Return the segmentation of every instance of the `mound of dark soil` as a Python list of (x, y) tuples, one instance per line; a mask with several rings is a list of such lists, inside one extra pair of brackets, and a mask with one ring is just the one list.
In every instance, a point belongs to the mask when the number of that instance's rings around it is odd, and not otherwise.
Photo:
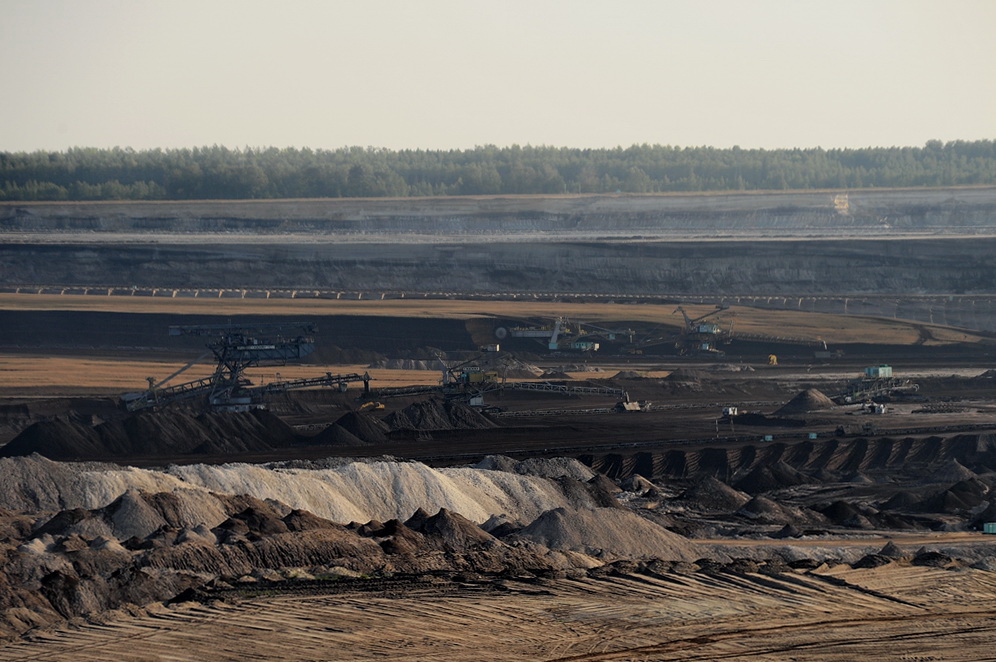
[(249, 533), (250, 539), (290, 532), (289, 526), (269, 508), (261, 508), (251, 507), (239, 512), (218, 526), (222, 529), (232, 529)]
[(318, 529), (332, 529), (339, 527), (327, 519), (319, 517), (308, 511), (299, 509), (295, 509), (283, 518), (282, 521), (289, 531), (304, 531)]
[(750, 496), (727, 485), (714, 477), (709, 476), (694, 485), (681, 494), (678, 498), (689, 505), (706, 512), (735, 512), (750, 500)]
[(759, 465), (734, 484), (735, 488), (743, 492), (756, 495), (767, 492), (812, 482), (810, 478), (781, 460), (770, 465)]
[(771, 537), (777, 539), (781, 539), (798, 538), (805, 534), (800, 529), (793, 524), (787, 524), (778, 531), (772, 534)]
[[(805, 467), (810, 478), (819, 482), (837, 481), (860, 471), (878, 477), (883, 472), (899, 471), (931, 477), (934, 469), (953, 459), (977, 474), (985, 473), (996, 454), (996, 434), (958, 434), (952, 437), (894, 438), (887, 437), (842, 439), (834, 438), (748, 445), (736, 453), (720, 448), (701, 448), (675, 449), (657, 452), (638, 452), (628, 455), (609, 453), (587, 457), (584, 461), (594, 470), (620, 481), (637, 472), (656, 481), (669, 478), (693, 479), (703, 475), (742, 476), (756, 468), (759, 462), (782, 461), (793, 467)], [(772, 419), (792, 422), (797, 425), (806, 425), (801, 419)], [(734, 483), (737, 489), (748, 490)]]
[(207, 413), (196, 415), (180, 411), (149, 412), (134, 414), (124, 419), (111, 421), (94, 426), (62, 420), (48, 421), (33, 424), (0, 450), (0, 457), (24, 456), (36, 452), (48, 458), (62, 460), (137, 456), (162, 456), (192, 454), (221, 454), (252, 451), (265, 451), (292, 445), (300, 441), (292, 428), (271, 413), (260, 409), (245, 413)]
[(638, 473), (634, 473), (623, 480), (620, 484), (621, 489), (629, 492), (633, 492), (641, 495), (651, 490), (655, 490), (656, 486), (650, 481)]
[(960, 481), (950, 487), (935, 494), (921, 502), (920, 509), (925, 512), (954, 514), (966, 512), (976, 508), (986, 503), (989, 490), (988, 486), (975, 478)]
[(840, 500), (837, 500), (826, 506), (817, 509), (833, 523), (837, 525), (852, 528), (868, 529), (874, 527), (873, 520), (875, 513), (868, 512), (851, 503)]
[(921, 500), (918, 496), (908, 491), (904, 490), (894, 493), (888, 500), (881, 504), (881, 509), (886, 510), (890, 510), (907, 511), (919, 508)]
[(338, 419), (334, 424), (363, 442), (373, 443), (386, 441), (391, 427), (376, 417), (364, 412), (348, 412)]
[(646, 378), (642, 374), (636, 371), (630, 370), (622, 370), (615, 374), (611, 379), (626, 380), (641, 380)]
[(931, 551), (921, 548), (910, 562), (915, 566), (936, 567), (944, 567), (949, 565), (953, 562), (953, 558), (941, 552), (935, 551)]
[(679, 368), (668, 375), (664, 380), (672, 382), (694, 383), (698, 383), (702, 381), (702, 373), (696, 370), (684, 368)]
[(792, 524), (798, 518), (789, 510), (772, 500), (761, 496), (756, 496), (740, 508), (736, 514), (756, 522), (775, 524)]
[(417, 430), (484, 429), (497, 427), (496, 423), (478, 411), (461, 403), (433, 399), (415, 403), (402, 410), (391, 414), (383, 420), (392, 430)]
[(869, 554), (852, 564), (852, 567), (856, 569), (869, 568), (875, 568), (890, 564), (895, 560), (886, 556), (875, 554)]
[(333, 423), (311, 438), (308, 443), (312, 445), (327, 446), (349, 447), (362, 446), (366, 445), (370, 442), (361, 439), (349, 431), (341, 425), (337, 423)]
[(954, 482), (973, 479), (977, 478), (977, 474), (963, 465), (956, 459), (952, 458), (946, 462), (943, 466), (932, 472), (931, 478), (937, 482)]
[(495, 538), (480, 527), (461, 515), (443, 508), (437, 514), (430, 516), (420, 509), (408, 520), (403, 524), (408, 528), (429, 537), (442, 545), (444, 549), (463, 549), (470, 546), (494, 542)]

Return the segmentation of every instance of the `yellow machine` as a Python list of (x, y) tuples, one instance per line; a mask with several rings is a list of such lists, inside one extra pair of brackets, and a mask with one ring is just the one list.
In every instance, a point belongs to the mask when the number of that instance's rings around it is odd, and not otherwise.
[(776, 355), (772, 354), (771, 353), (768, 357), (768, 365), (770, 365), (774, 366), (778, 365), (778, 360)]

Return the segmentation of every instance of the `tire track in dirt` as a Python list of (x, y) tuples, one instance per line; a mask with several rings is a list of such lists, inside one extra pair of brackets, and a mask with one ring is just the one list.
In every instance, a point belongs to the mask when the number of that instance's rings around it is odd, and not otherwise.
[[(986, 609), (960, 612), (934, 612), (926, 614), (837, 619), (769, 627), (733, 629), (717, 633), (687, 637), (652, 645), (602, 652), (546, 659), (546, 662), (607, 662), (613, 660), (666, 660), (671, 658), (659, 656), (674, 653), (682, 653), (680, 660), (710, 660), (732, 658), (754, 657), (792, 652), (808, 649), (814, 650), (838, 647), (862, 642), (883, 644), (971, 633), (986, 633), (987, 639), (996, 633), (996, 622), (991, 621), (992, 613)], [(987, 621), (986, 625), (963, 628), (938, 628), (928, 631), (919, 630), (911, 633), (871, 636), (858, 639), (853, 633), (818, 642), (811, 641), (769, 647), (754, 651), (700, 652), (689, 656), (685, 651), (732, 641), (742, 641), (775, 635), (797, 634), (866, 626), (879, 624), (916, 623), (918, 627), (933, 621), (947, 621), (966, 618), (981, 618)], [(829, 659), (821, 656), (813, 659)]]
[(244, 599), (154, 607), (142, 616), (112, 615), (99, 622), (79, 623), (33, 634), (31, 638), (0, 647), (0, 660), (174, 660), (313, 659), (366, 660), (403, 655), (407, 659), (465, 662), (472, 660), (560, 660), (783, 659), (787, 651), (800, 659), (836, 660), (837, 651), (914, 651), (919, 647), (950, 647), (977, 655), (986, 649), (996, 627), (992, 620), (995, 579), (983, 571), (961, 572), (919, 567), (861, 570), (826, 570), (827, 575), (846, 578), (846, 584), (829, 584), (810, 573), (793, 571), (775, 575), (719, 573), (614, 575), (527, 583), (504, 579), (502, 591), (482, 591), (473, 586), (448, 583), (411, 593), (390, 588), (329, 594), (273, 594)]

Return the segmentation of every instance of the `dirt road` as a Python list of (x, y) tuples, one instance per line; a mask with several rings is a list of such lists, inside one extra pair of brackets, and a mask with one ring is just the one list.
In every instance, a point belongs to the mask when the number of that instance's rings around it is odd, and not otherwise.
[(536, 582), (503, 581), (499, 589), (483, 584), (401, 587), (394, 593), (371, 594), (259, 596), (231, 602), (154, 607), (143, 615), (111, 614), (104, 620), (38, 633), (31, 640), (0, 648), (0, 660), (203, 660), (283, 659), (352, 661), (394, 658), (456, 662), (485, 660), (630, 661), (748, 659), (757, 660), (842, 661), (873, 657), (880, 660), (990, 660), (992, 636), (996, 635), (996, 578), (990, 573), (892, 565), (872, 570), (853, 570), (844, 566), (811, 572), (794, 571), (775, 575), (634, 575)]

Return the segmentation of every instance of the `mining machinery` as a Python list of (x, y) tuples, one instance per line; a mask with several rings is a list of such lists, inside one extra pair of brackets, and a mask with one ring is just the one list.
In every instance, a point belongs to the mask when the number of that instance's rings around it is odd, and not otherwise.
[(600, 341), (612, 341), (628, 336), (630, 343), (635, 332), (631, 329), (606, 329), (587, 322), (572, 321), (565, 317), (561, 316), (544, 323), (525, 326), (499, 326), (495, 328), (494, 335), (500, 341), (509, 338), (532, 338), (544, 345), (550, 351), (594, 352), (600, 349)]
[(869, 400), (877, 397), (915, 394), (919, 389), (919, 385), (911, 380), (894, 377), (891, 365), (883, 365), (867, 367), (862, 376), (847, 383), (843, 390), (830, 396), (833, 401), (838, 404), (851, 404)]
[(564, 384), (550, 381), (521, 381), (508, 379), (508, 373), (525, 365), (510, 353), (492, 350), (483, 352), (469, 360), (448, 366), (440, 359), (442, 377), (439, 384), (381, 389), (370, 392), (370, 397), (385, 398), (420, 395), (440, 394), (449, 399), (458, 400), (474, 407), (485, 408), (485, 394), (509, 390), (554, 393), (566, 395), (598, 395), (615, 397), (628, 401), (628, 394), (620, 388)]
[[(369, 391), (369, 375), (350, 374), (336, 375), (329, 373), (321, 377), (272, 382), (256, 386), (244, 375), (247, 368), (263, 365), (280, 365), (306, 357), (313, 352), (315, 327), (308, 323), (290, 323), (286, 324), (170, 326), (168, 334), (172, 336), (204, 336), (211, 339), (206, 343), (209, 350), (201, 359), (212, 353), (217, 364), (212, 376), (171, 386), (164, 385), (199, 361), (193, 360), (161, 382), (149, 377), (149, 388), (145, 391), (127, 394), (122, 397), (123, 404), (130, 411), (161, 408), (182, 400), (205, 398), (207, 407), (213, 410), (228, 411), (243, 411), (263, 407), (267, 395), (297, 389), (321, 386), (337, 388), (344, 392), (350, 383), (363, 381), (365, 393)], [(293, 330), (292, 334), (284, 336), (285, 330)]]
[[(829, 359), (838, 358), (844, 354), (841, 350), (830, 350), (822, 338), (791, 337), (739, 331), (734, 332), (734, 311), (729, 312), (730, 322), (728, 327), (707, 319), (729, 310), (729, 305), (717, 305), (715, 309), (693, 318), (681, 305), (676, 308), (672, 314), (682, 313), (683, 324), (677, 336), (669, 335), (651, 336), (632, 346), (631, 353), (642, 353), (643, 349), (672, 342), (679, 355), (705, 357), (721, 357), (726, 354), (718, 345), (728, 345), (735, 340), (757, 343), (769, 343), (777, 345), (796, 345), (814, 348), (814, 357), (818, 359)], [(777, 356), (770, 352), (767, 359), (771, 365), (777, 365)]]
[(720, 356), (726, 354), (716, 346), (720, 342), (728, 342), (732, 333), (732, 328), (725, 332), (720, 325), (713, 322), (706, 322), (705, 320), (728, 309), (727, 305), (718, 305), (716, 309), (694, 318), (690, 317), (682, 306), (678, 306), (673, 313), (682, 313), (684, 323), (682, 331), (676, 343), (676, 348), (681, 355), (699, 355), (712, 354)]

